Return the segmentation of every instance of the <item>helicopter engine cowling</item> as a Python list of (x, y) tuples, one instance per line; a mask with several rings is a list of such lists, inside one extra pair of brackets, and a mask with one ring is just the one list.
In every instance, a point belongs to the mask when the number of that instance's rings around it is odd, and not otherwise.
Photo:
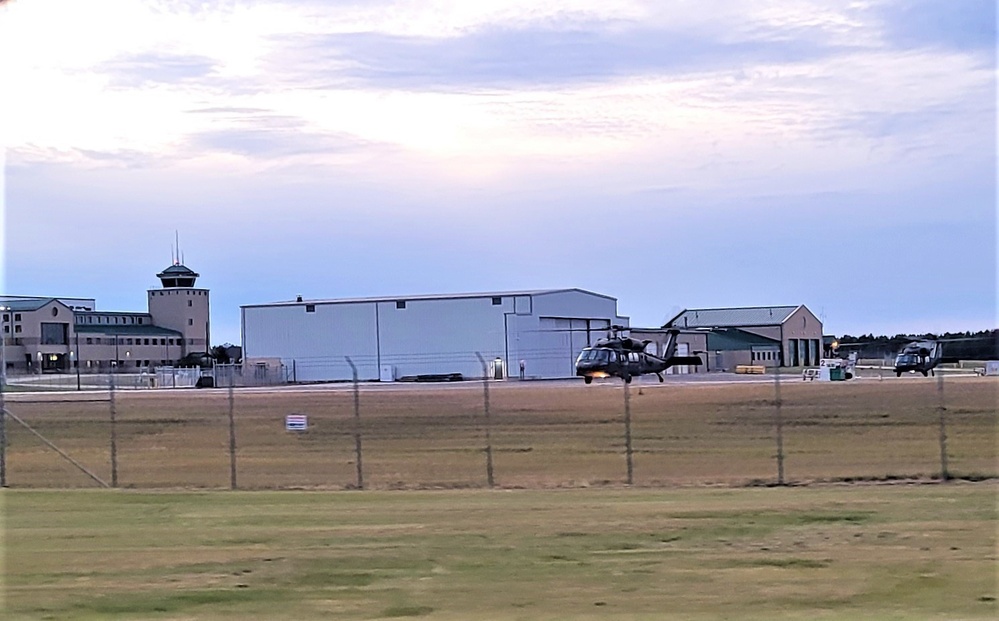
[(624, 338), (604, 338), (600, 339), (595, 343), (594, 347), (603, 347), (615, 349), (623, 349), (627, 351), (640, 352), (644, 352), (651, 340), (639, 340), (627, 337)]

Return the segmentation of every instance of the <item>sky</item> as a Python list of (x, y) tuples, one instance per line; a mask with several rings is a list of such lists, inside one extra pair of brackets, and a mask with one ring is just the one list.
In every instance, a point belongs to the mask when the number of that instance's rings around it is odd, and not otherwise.
[(633, 325), (658, 326), (684, 308), (806, 304), (823, 321), (826, 334), (887, 334), (979, 330), (997, 327), (996, 98), (996, 8), (992, 0), (674, 0), (475, 0), (201, 0), (10, 0), (0, 3), (0, 178), (3, 214), (2, 293), (96, 298), (99, 310), (145, 311), (146, 291), (178, 253), (212, 295), (212, 341), (240, 343), (239, 306), (284, 300), (577, 288), (612, 296)]

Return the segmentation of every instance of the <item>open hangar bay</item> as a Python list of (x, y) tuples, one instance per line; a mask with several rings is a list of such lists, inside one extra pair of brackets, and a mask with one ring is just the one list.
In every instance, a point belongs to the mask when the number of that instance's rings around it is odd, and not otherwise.
[(573, 377), (574, 359), (581, 349), (604, 335), (611, 324), (628, 325), (628, 318), (617, 314), (617, 299), (577, 288), (528, 291), (320, 300), (297, 299), (293, 301), (241, 306), (244, 358), (249, 365), (282, 366), (292, 382), (351, 380), (354, 363), (359, 379), (389, 381), (420, 376), (445, 376), (480, 377), (484, 370), (479, 355), (485, 360), (490, 377), (521, 376), (532, 379)]

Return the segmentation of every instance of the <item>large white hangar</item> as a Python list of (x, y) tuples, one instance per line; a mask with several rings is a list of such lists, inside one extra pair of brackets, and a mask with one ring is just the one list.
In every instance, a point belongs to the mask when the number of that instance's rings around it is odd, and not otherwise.
[(482, 376), (478, 353), (488, 362), (490, 375), (520, 377), (522, 361), (526, 379), (573, 377), (575, 358), (582, 348), (605, 336), (610, 324), (628, 325), (628, 318), (617, 315), (617, 299), (577, 288), (526, 291), (322, 300), (302, 300), (241, 306), (242, 341), (245, 364), (282, 364), (293, 382), (347, 380), (353, 376), (347, 357), (355, 365), (360, 379), (388, 381), (411, 378), (459, 374), (466, 378)]

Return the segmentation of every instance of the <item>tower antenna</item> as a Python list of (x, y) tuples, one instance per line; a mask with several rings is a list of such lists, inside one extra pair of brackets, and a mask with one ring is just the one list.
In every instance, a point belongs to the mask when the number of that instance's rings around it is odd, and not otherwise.
[(175, 266), (183, 262), (180, 258), (179, 235), (179, 231), (175, 229), (175, 237), (176, 253), (174, 261)]

